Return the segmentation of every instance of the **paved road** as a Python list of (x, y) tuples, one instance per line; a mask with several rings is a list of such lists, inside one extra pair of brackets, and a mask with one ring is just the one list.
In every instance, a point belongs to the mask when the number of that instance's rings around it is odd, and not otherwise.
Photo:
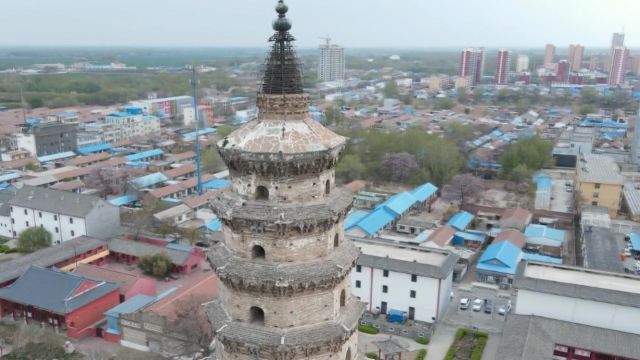
[(448, 350), (454, 339), (455, 334), (457, 327), (445, 324), (439, 324), (428, 346), (428, 351), (427, 355), (426, 360), (442, 360), (445, 356)]

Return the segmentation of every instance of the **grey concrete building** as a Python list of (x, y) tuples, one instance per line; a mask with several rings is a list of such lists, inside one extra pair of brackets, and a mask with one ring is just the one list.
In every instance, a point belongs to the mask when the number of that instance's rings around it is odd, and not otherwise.
[(72, 151), (77, 148), (77, 124), (53, 123), (44, 123), (35, 125), (30, 129), (35, 139), (36, 152), (37, 156), (44, 156), (63, 152)]
[(326, 44), (320, 45), (320, 53), (318, 75), (320, 81), (330, 81), (345, 80), (345, 49), (342, 47), (335, 44), (330, 44), (330, 39), (327, 38)]
[(276, 7), (278, 19), (272, 24), (276, 32), (270, 39), (273, 46), (266, 63), (262, 85), (257, 97), (259, 118), (248, 123), (219, 142), (218, 149), (229, 170), (232, 183), (229, 191), (222, 193), (211, 201), (212, 208), (223, 224), (224, 241), (211, 249), (209, 259), (219, 278), (219, 299), (207, 305), (207, 311), (216, 333), (216, 358), (240, 360), (259, 359), (356, 359), (358, 350), (358, 322), (363, 312), (363, 304), (351, 296), (351, 284), (349, 276), (358, 256), (358, 249), (344, 238), (344, 220), (352, 205), (353, 193), (335, 187), (335, 168), (346, 139), (330, 131), (311, 118), (308, 113), (309, 96), (304, 93), (299, 61), (292, 47), (291, 22), (286, 18), (287, 6), (280, 0)]

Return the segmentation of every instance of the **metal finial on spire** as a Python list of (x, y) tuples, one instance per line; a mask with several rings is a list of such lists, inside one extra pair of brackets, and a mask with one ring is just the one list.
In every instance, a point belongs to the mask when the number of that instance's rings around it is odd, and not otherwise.
[(278, 14), (278, 19), (274, 20), (272, 25), (274, 30), (281, 32), (285, 32), (290, 30), (292, 26), (291, 21), (285, 17), (288, 11), (288, 7), (283, 0), (279, 0), (277, 5), (276, 5), (275, 9)]

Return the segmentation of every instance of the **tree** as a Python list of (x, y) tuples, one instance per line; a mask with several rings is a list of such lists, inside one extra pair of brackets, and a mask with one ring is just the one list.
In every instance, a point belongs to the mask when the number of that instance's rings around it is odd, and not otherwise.
[(210, 300), (205, 297), (192, 295), (184, 299), (178, 300), (175, 307), (175, 320), (172, 326), (172, 330), (177, 333), (182, 335), (186, 340), (185, 352), (202, 350), (206, 356), (209, 351), (209, 346), (213, 338), (212, 325), (209, 321), (204, 309), (203, 304)]
[(468, 103), (469, 99), (469, 96), (465, 87), (458, 87), (457, 90), (458, 95), (457, 99), (459, 103), (464, 104)]
[(480, 179), (468, 173), (454, 176), (450, 183), (443, 188), (443, 198), (449, 201), (459, 201), (462, 206), (466, 204), (467, 201), (475, 196), (480, 192), (482, 183)]
[(182, 237), (186, 239), (189, 243), (190, 245), (194, 245), (201, 238), (202, 234), (201, 230), (198, 228), (187, 228), (189, 229), (184, 229), (181, 233)]
[(51, 246), (52, 242), (52, 237), (51, 233), (47, 230), (41, 227), (32, 227), (27, 229), (20, 233), (17, 242), (17, 246), (21, 251), (32, 252), (44, 248)]
[(503, 155), (500, 160), (503, 167), (503, 174), (507, 179), (511, 179), (515, 181), (521, 181), (532, 172), (552, 165), (553, 163), (551, 152), (553, 145), (549, 142), (537, 136), (531, 138), (519, 140), (508, 149)]
[(171, 272), (173, 264), (168, 256), (165, 252), (161, 252), (153, 255), (148, 255), (142, 256), (139, 260), (138, 265), (141, 270), (146, 274), (152, 276), (160, 278), (164, 278)]
[(30, 108), (39, 108), (44, 106), (44, 102), (42, 98), (38, 97), (29, 97), (27, 100), (27, 102)]
[(525, 113), (529, 108), (530, 104), (529, 100), (525, 98), (520, 98), (522, 99), (517, 100), (515, 111), (521, 114)]
[(385, 155), (381, 162), (380, 167), (383, 173), (393, 182), (404, 182), (413, 176), (418, 169), (418, 165), (414, 156), (408, 153), (405, 152), (401, 153)]
[(447, 110), (452, 109), (455, 105), (455, 101), (450, 98), (436, 98), (433, 104), (433, 108), (437, 110)]
[(165, 237), (171, 234), (178, 232), (178, 228), (177, 227), (173, 222), (166, 220), (160, 223), (157, 229), (158, 233), (163, 237)]
[(37, 171), (39, 169), (37, 165), (34, 162), (30, 161), (25, 165), (25, 169), (28, 171)]
[(399, 90), (397, 85), (395, 81), (391, 80), (386, 83), (383, 93), (385, 98), (389, 98), (396, 99), (399, 97)]
[(587, 87), (582, 90), (580, 96), (580, 102), (583, 104), (589, 104), (593, 105), (598, 103), (599, 95), (596, 89), (591, 87)]
[(597, 112), (597, 109), (595, 105), (591, 104), (583, 104), (579, 106), (579, 113), (584, 116), (589, 115), (587, 114), (592, 114)]
[(216, 149), (213, 147), (203, 152), (202, 151), (201, 160), (201, 168), (203, 172), (208, 173), (214, 173), (222, 170), (225, 166), (223, 161)]
[(346, 182), (348, 182), (359, 179), (362, 179), (366, 172), (366, 167), (362, 162), (359, 156), (355, 154), (346, 154), (341, 160), (338, 164), (336, 168), (336, 176)]
[(453, 121), (448, 122), (445, 126), (445, 130), (448, 134), (450, 139), (452, 139), (456, 144), (460, 145), (464, 142), (472, 138), (473, 134), (470, 126), (463, 123), (459, 121)]
[(437, 187), (442, 187), (450, 181), (454, 176), (460, 172), (464, 164), (464, 158), (455, 144), (449, 140), (444, 138), (431, 136), (424, 146), (421, 163), (429, 172), (432, 181)]
[(226, 125), (224, 125), (216, 128), (216, 133), (218, 137), (218, 138), (222, 139), (226, 137), (232, 132), (234, 131), (234, 128), (230, 126)]

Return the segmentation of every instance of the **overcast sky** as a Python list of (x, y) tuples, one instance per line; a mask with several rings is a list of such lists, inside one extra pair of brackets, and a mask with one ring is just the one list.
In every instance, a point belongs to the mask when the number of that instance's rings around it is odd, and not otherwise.
[[(627, 47), (640, 46), (640, 0), (287, 0), (290, 9), (289, 18), (294, 22), (292, 31), (298, 40), (298, 47), (316, 46), (324, 34), (329, 34), (336, 43), (349, 47), (455, 47), (470, 46), (541, 47), (548, 42), (563, 47), (576, 43), (597, 47), (608, 47), (612, 33), (625, 29)], [(12, 45), (161, 46), (233, 46), (246, 47), (263, 46), (271, 31), (270, 24), (275, 15), (274, 0), (0, 0), (0, 46)]]

